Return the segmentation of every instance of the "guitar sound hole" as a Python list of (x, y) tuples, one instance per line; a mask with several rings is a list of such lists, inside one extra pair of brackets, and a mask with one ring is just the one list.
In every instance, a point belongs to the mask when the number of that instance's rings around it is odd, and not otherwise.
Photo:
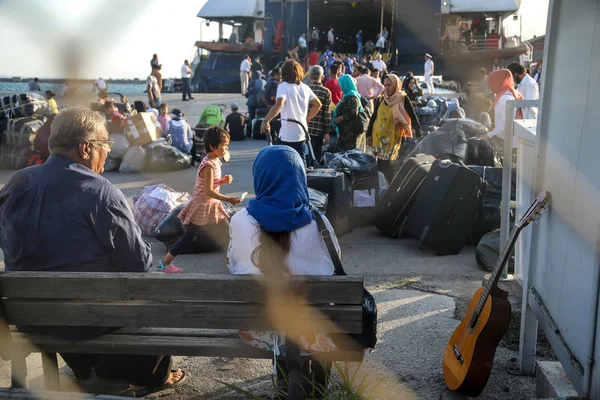
[(472, 331), (473, 330), (476, 328), (478, 321), (478, 315), (474, 314), (473, 314), (470, 319), (469, 323), (469, 327)]

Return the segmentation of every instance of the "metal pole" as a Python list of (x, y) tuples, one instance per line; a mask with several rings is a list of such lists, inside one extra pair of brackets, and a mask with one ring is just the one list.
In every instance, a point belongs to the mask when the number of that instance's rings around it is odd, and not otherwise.
[(380, 27), (380, 32), (381, 34), (383, 30), (384, 16), (384, 4), (385, 0), (381, 0), (381, 10)]

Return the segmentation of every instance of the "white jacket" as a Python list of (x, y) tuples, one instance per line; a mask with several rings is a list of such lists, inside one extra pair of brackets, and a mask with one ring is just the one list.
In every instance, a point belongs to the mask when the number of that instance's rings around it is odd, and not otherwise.
[[(524, 100), (539, 100), (539, 87), (536, 81), (527, 73), (516, 89), (523, 95)], [(523, 108), (523, 115), (524, 119), (537, 119), (538, 108), (534, 107), (530, 108)]]
[[(494, 109), (495, 114), (494, 119), (495, 122), (494, 129), (488, 133), (488, 136), (491, 137), (497, 136), (504, 140), (505, 127), (506, 119), (506, 102), (510, 100), (515, 100), (515, 97), (507, 90), (500, 98), (496, 105)], [(513, 139), (513, 148), (516, 148), (518, 143), (518, 142), (515, 136)], [(516, 108), (513, 111), (513, 119), (516, 115)]]

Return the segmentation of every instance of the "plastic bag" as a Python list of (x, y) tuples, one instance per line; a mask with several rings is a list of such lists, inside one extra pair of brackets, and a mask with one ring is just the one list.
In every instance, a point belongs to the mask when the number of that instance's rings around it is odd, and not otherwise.
[(121, 163), (121, 159), (116, 159), (111, 157), (107, 157), (105, 161), (104, 168), (104, 172), (110, 172), (119, 170), (119, 167)]
[(169, 145), (163, 137), (151, 143), (146, 146), (147, 153), (146, 154), (146, 170), (159, 172), (170, 171), (175, 171), (185, 169), (191, 167), (191, 155), (185, 153), (174, 147)]
[(389, 184), (384, 174), (380, 171), (378, 171), (378, 175), (379, 197), (381, 199), (389, 187)]
[[(500, 238), (500, 229), (497, 229), (483, 236), (476, 248), (475, 255), (477, 263), (482, 270), (490, 271), (494, 268), (499, 256)], [(503, 268), (514, 268), (514, 249), (509, 259), (508, 265)]]
[(191, 196), (187, 193), (178, 192), (164, 184), (145, 186), (140, 195), (133, 197), (134, 206), (133, 207), (133, 215), (135, 220), (140, 227), (144, 235), (154, 235), (156, 228), (173, 209), (189, 200)]
[(129, 141), (125, 135), (118, 133), (114, 133), (109, 136), (114, 140), (114, 144), (110, 153), (110, 157), (114, 159), (122, 159), (125, 155), (131, 146)]
[(461, 162), (465, 160), (467, 153), (467, 141), (464, 133), (454, 122), (454, 128), (451, 124), (447, 124), (443, 127), (431, 133), (421, 141), (419, 142), (414, 151), (414, 154), (425, 154), (433, 156), (439, 159), (448, 159), (454, 162)]
[(357, 149), (353, 149), (345, 152), (333, 154), (331, 153), (324, 153), (325, 160), (329, 167), (338, 170), (349, 170), (351, 173), (356, 172), (371, 172), (377, 170), (377, 161), (375, 157), (367, 154), (362, 151)]
[(484, 137), (472, 137), (467, 140), (467, 155), (465, 161), (466, 164), (470, 165), (474, 165), (494, 167), (495, 161), (493, 146), (488, 136)]
[(328, 194), (308, 187), (309, 198), (311, 208), (314, 208), (323, 213), (326, 213), (327, 209), (328, 201)]
[(143, 171), (145, 166), (146, 158), (146, 153), (145, 149), (139, 146), (133, 146), (128, 149), (125, 155), (122, 160), (119, 170), (120, 173), (135, 173)]
[[(480, 175), (485, 182), (486, 186), (486, 197), (501, 199), (502, 195), (503, 167), (489, 167), (469, 165), (467, 167)], [(512, 168), (511, 189), (511, 200), (516, 200), (516, 168)]]
[(450, 125), (454, 130), (454, 126), (462, 130), (465, 134), (467, 138), (476, 137), (481, 137), (487, 135), (489, 130), (486, 126), (472, 119), (468, 118), (444, 118), (440, 124), (440, 128)]
[(457, 99), (451, 99), (457, 101), (451, 101), (447, 103), (447, 110), (444, 116), (444, 119), (449, 118), (447, 119), (456, 118), (465, 118), (465, 113), (463, 109), (461, 108)]

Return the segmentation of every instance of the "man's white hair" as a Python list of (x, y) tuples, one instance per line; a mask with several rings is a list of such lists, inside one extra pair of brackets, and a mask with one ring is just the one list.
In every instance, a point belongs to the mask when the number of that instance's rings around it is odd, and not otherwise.
[(88, 108), (79, 106), (66, 109), (58, 114), (52, 123), (48, 144), (50, 152), (54, 153), (62, 151), (76, 149), (81, 142), (97, 139), (97, 133), (100, 128), (105, 126), (106, 120), (104, 116)]
[(324, 74), (324, 71), (322, 67), (318, 65), (313, 65), (309, 70), (309, 77), (311, 80), (320, 81), (320, 80)]

